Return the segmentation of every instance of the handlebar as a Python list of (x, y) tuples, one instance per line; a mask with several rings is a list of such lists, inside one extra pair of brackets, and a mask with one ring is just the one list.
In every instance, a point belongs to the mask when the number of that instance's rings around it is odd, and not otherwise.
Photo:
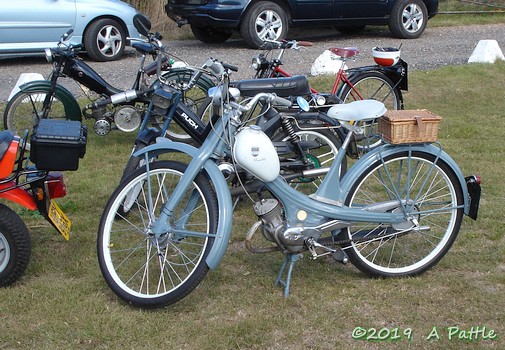
[(273, 40), (266, 40), (264, 45), (266, 49), (293, 49), (297, 50), (301, 48), (302, 47), (308, 47), (313, 46), (313, 43), (308, 41), (286, 40), (279, 41)]
[(260, 93), (256, 95), (244, 106), (240, 106), (242, 111), (247, 111), (251, 109), (258, 101), (262, 100), (272, 104), (275, 105), (286, 107), (291, 107), (292, 103), (290, 100), (278, 96), (274, 93)]

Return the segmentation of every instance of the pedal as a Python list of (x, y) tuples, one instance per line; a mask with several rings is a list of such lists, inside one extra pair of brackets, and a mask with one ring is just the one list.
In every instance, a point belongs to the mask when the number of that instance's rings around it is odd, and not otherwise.
[(343, 264), (347, 264), (349, 261), (347, 254), (342, 250), (343, 249), (337, 248), (332, 254), (333, 259)]

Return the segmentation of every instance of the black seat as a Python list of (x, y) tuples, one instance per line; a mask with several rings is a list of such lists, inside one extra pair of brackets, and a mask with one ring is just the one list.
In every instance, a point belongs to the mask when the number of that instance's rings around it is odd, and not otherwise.
[(14, 133), (9, 130), (5, 130), (0, 132), (0, 160), (2, 159), (8, 149), (14, 137)]
[(293, 76), (295, 77), (277, 78), (253, 79), (239, 81), (232, 83), (232, 86), (239, 89), (242, 97), (252, 97), (259, 93), (276, 93), (279, 97), (305, 96), (310, 94), (310, 89), (307, 78), (304, 76)]

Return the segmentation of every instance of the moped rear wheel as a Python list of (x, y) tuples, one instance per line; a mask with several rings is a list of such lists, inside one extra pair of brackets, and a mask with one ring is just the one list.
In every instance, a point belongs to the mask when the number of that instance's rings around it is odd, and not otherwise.
[[(212, 186), (203, 174), (198, 175), (193, 181), (181, 202), (171, 217), (170, 224), (171, 230), (156, 239), (151, 231), (151, 227), (185, 171), (187, 165), (173, 161), (158, 161), (150, 164), (149, 174), (144, 166), (130, 174), (118, 187), (109, 199), (101, 218), (98, 235), (98, 259), (102, 273), (109, 287), (123, 300), (136, 306), (150, 308), (159, 307), (174, 303), (186, 296), (198, 286), (209, 270), (205, 260), (215, 240), (208, 234), (216, 231), (218, 216), (216, 195)], [(122, 207), (127, 202), (129, 206), (127, 216), (121, 215)]]
[[(435, 155), (418, 152), (401, 152), (378, 161), (359, 175), (353, 183), (346, 199), (346, 205), (356, 208), (368, 207), (377, 210), (400, 213), (404, 212), (413, 219), (400, 223), (367, 223), (357, 222), (340, 233), (340, 238), (354, 241), (343, 246), (351, 262), (359, 269), (365, 273), (375, 277), (397, 277), (419, 275), (434, 266), (449, 250), (459, 231), (463, 214), (463, 198), (461, 186), (452, 169), (441, 160), (435, 161)], [(414, 227), (413, 221), (418, 221), (418, 226)]]
[[(38, 91), (25, 92), (21, 91), (14, 95), (6, 106), (4, 113), (4, 128), (13, 131), (19, 135), (23, 135), (25, 130), (29, 130), (30, 134), (32, 131), (34, 126), (37, 125), (40, 119), (44, 114), (44, 100), (48, 92), (43, 87)], [(55, 96), (53, 96), (49, 105), (48, 117), (52, 119), (66, 119), (65, 108), (64, 103)]]
[(20, 217), (14, 211), (0, 203), (0, 287), (4, 287), (10, 285), (19, 279), (27, 268), (31, 254), (31, 241), (28, 229)]

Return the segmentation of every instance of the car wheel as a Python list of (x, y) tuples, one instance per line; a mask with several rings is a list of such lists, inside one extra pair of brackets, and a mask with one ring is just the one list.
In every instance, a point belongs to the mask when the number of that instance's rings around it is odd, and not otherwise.
[(390, 17), (389, 28), (393, 35), (394, 36), (399, 38), (410, 39), (418, 38), (424, 31), (426, 27), (428, 18), (427, 8), (422, 0), (399, 0), (393, 6)]
[(232, 33), (230, 32), (219, 30), (214, 28), (206, 27), (200, 27), (191, 25), (191, 29), (195, 37), (199, 40), (205, 43), (220, 43), (224, 42), (231, 37)]
[(249, 9), (246, 13), (241, 24), (241, 35), (250, 48), (259, 48), (264, 44), (265, 40), (278, 40), (282, 39), (287, 35), (288, 29), (288, 16), (283, 8), (276, 3), (265, 1), (261, 1), (251, 5)]
[(119, 59), (122, 55), (125, 49), (126, 37), (124, 29), (117, 21), (110, 19), (101, 19), (91, 23), (85, 33), (84, 38), (84, 46), (90, 58), (96, 61), (111, 61)]

